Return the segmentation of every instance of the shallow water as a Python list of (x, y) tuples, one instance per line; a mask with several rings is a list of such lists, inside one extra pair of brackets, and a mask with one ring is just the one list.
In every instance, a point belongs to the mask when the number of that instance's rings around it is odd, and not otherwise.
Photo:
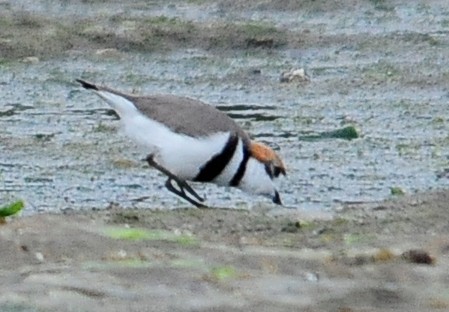
[[(324, 47), (306, 46), (302, 49), (287, 49), (268, 53), (261, 51), (228, 53), (223, 55), (193, 49), (161, 54), (118, 54), (112, 57), (101, 57), (91, 52), (71, 51), (63, 58), (31, 64), (14, 63), (0, 65), (0, 180), (0, 196), (6, 200), (18, 197), (28, 201), (27, 211), (100, 208), (116, 203), (124, 207), (183, 207), (188, 205), (163, 188), (164, 178), (141, 161), (146, 152), (130, 142), (120, 133), (117, 119), (100, 99), (75, 85), (74, 79), (79, 77), (125, 90), (141, 93), (170, 93), (197, 98), (214, 105), (227, 112), (255, 137), (279, 149), (288, 167), (288, 177), (278, 182), (285, 204), (293, 208), (320, 209), (334, 208), (345, 202), (360, 202), (380, 200), (391, 196), (390, 188), (396, 186), (410, 192), (449, 186), (449, 177), (439, 174), (449, 167), (449, 121), (447, 116), (449, 68), (448, 30), (441, 21), (448, 18), (448, 10), (420, 9), (417, 4), (398, 8), (393, 12), (374, 11), (377, 23), (371, 35), (387, 35), (399, 30), (413, 33), (438, 32), (438, 46), (425, 43), (387, 40), (385, 46), (365, 46), (361, 44), (335, 41)], [(233, 189), (198, 184), (194, 186), (211, 206), (237, 206), (270, 205), (269, 200), (245, 194)], [(338, 129), (347, 124), (356, 125), (363, 137), (350, 141), (340, 140), (300, 141), (300, 135)], [(322, 32), (328, 36), (356, 32), (361, 35), (367, 30), (358, 23), (341, 26), (342, 18), (328, 13), (321, 18)], [(292, 67), (307, 67), (312, 82), (284, 84), (279, 82), (279, 73)], [(299, 27), (304, 20), (311, 26), (318, 21), (318, 15), (304, 15), (293, 22), (286, 12), (271, 12), (270, 16), (276, 21)], [(48, 14), (77, 14), (72, 7), (57, 12), (55, 6)], [(252, 13), (251, 19), (266, 19), (266, 10)], [(174, 11), (181, 15), (188, 11), (164, 6), (160, 12)], [(44, 10), (46, 1), (41, 1), (33, 9)], [(204, 18), (212, 18), (216, 12), (212, 9)], [(425, 23), (423, 17), (435, 16)], [(239, 17), (243, 19), (248, 12), (242, 12)], [(362, 20), (366, 25), (371, 16)], [(420, 23), (411, 23), (416, 18)]]

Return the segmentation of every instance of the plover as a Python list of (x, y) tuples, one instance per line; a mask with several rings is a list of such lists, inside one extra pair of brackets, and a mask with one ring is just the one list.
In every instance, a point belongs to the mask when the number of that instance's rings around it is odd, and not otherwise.
[[(251, 140), (248, 134), (229, 116), (210, 105), (190, 98), (167, 95), (136, 96), (123, 93), (107, 87), (76, 79), (86, 89), (92, 90), (112, 107), (119, 116), (126, 134), (137, 143), (144, 146), (149, 150), (146, 160), (150, 166), (160, 171), (168, 177), (165, 185), (168, 190), (181, 197), (197, 207), (207, 207), (201, 203), (205, 200), (191, 188), (187, 181), (202, 182), (211, 182), (219, 185), (237, 187), (246, 192), (268, 196), (274, 203), (282, 205), (280, 196), (272, 180), (281, 174), (286, 175), (284, 163), (274, 150), (262, 143)], [(173, 181), (177, 183), (177, 188), (173, 185)]]

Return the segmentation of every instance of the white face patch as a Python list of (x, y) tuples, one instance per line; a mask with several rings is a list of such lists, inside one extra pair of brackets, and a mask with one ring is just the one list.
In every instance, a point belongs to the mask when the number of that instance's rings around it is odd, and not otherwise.
[(247, 192), (251, 193), (264, 195), (272, 197), (275, 195), (275, 187), (273, 182), (270, 178), (265, 169), (265, 165), (255, 159), (251, 157), (248, 161), (245, 173), (238, 187)]

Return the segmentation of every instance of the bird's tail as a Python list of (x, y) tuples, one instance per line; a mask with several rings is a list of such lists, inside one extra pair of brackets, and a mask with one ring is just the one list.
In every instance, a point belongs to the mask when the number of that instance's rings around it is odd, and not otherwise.
[(91, 89), (97, 91), (99, 91), (99, 89), (95, 84), (79, 79), (77, 79), (75, 80), (81, 84), (83, 88), (87, 89)]

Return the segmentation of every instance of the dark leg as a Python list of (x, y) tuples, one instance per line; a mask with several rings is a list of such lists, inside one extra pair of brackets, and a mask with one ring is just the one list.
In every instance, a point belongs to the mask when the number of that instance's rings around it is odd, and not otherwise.
[[(197, 199), (202, 202), (205, 200), (195, 192), (186, 181), (182, 180), (172, 173), (167, 169), (157, 163), (154, 159), (154, 155), (151, 154), (147, 156), (146, 160), (150, 166), (151, 166), (168, 176), (169, 178), (165, 184), (168, 190), (181, 197), (185, 199), (197, 207), (207, 207), (203, 205), (188, 197), (185, 191), (189, 193)], [(175, 189), (171, 182), (173, 180), (176, 182), (180, 190)]]
[(168, 190), (177, 195), (181, 197), (198, 208), (206, 208), (208, 207), (188, 197), (184, 190), (179, 184), (177, 181), (176, 181), (178, 185), (180, 188), (180, 190), (177, 190), (173, 185), (171, 182), (173, 179), (169, 177), (166, 182), (165, 185)]

